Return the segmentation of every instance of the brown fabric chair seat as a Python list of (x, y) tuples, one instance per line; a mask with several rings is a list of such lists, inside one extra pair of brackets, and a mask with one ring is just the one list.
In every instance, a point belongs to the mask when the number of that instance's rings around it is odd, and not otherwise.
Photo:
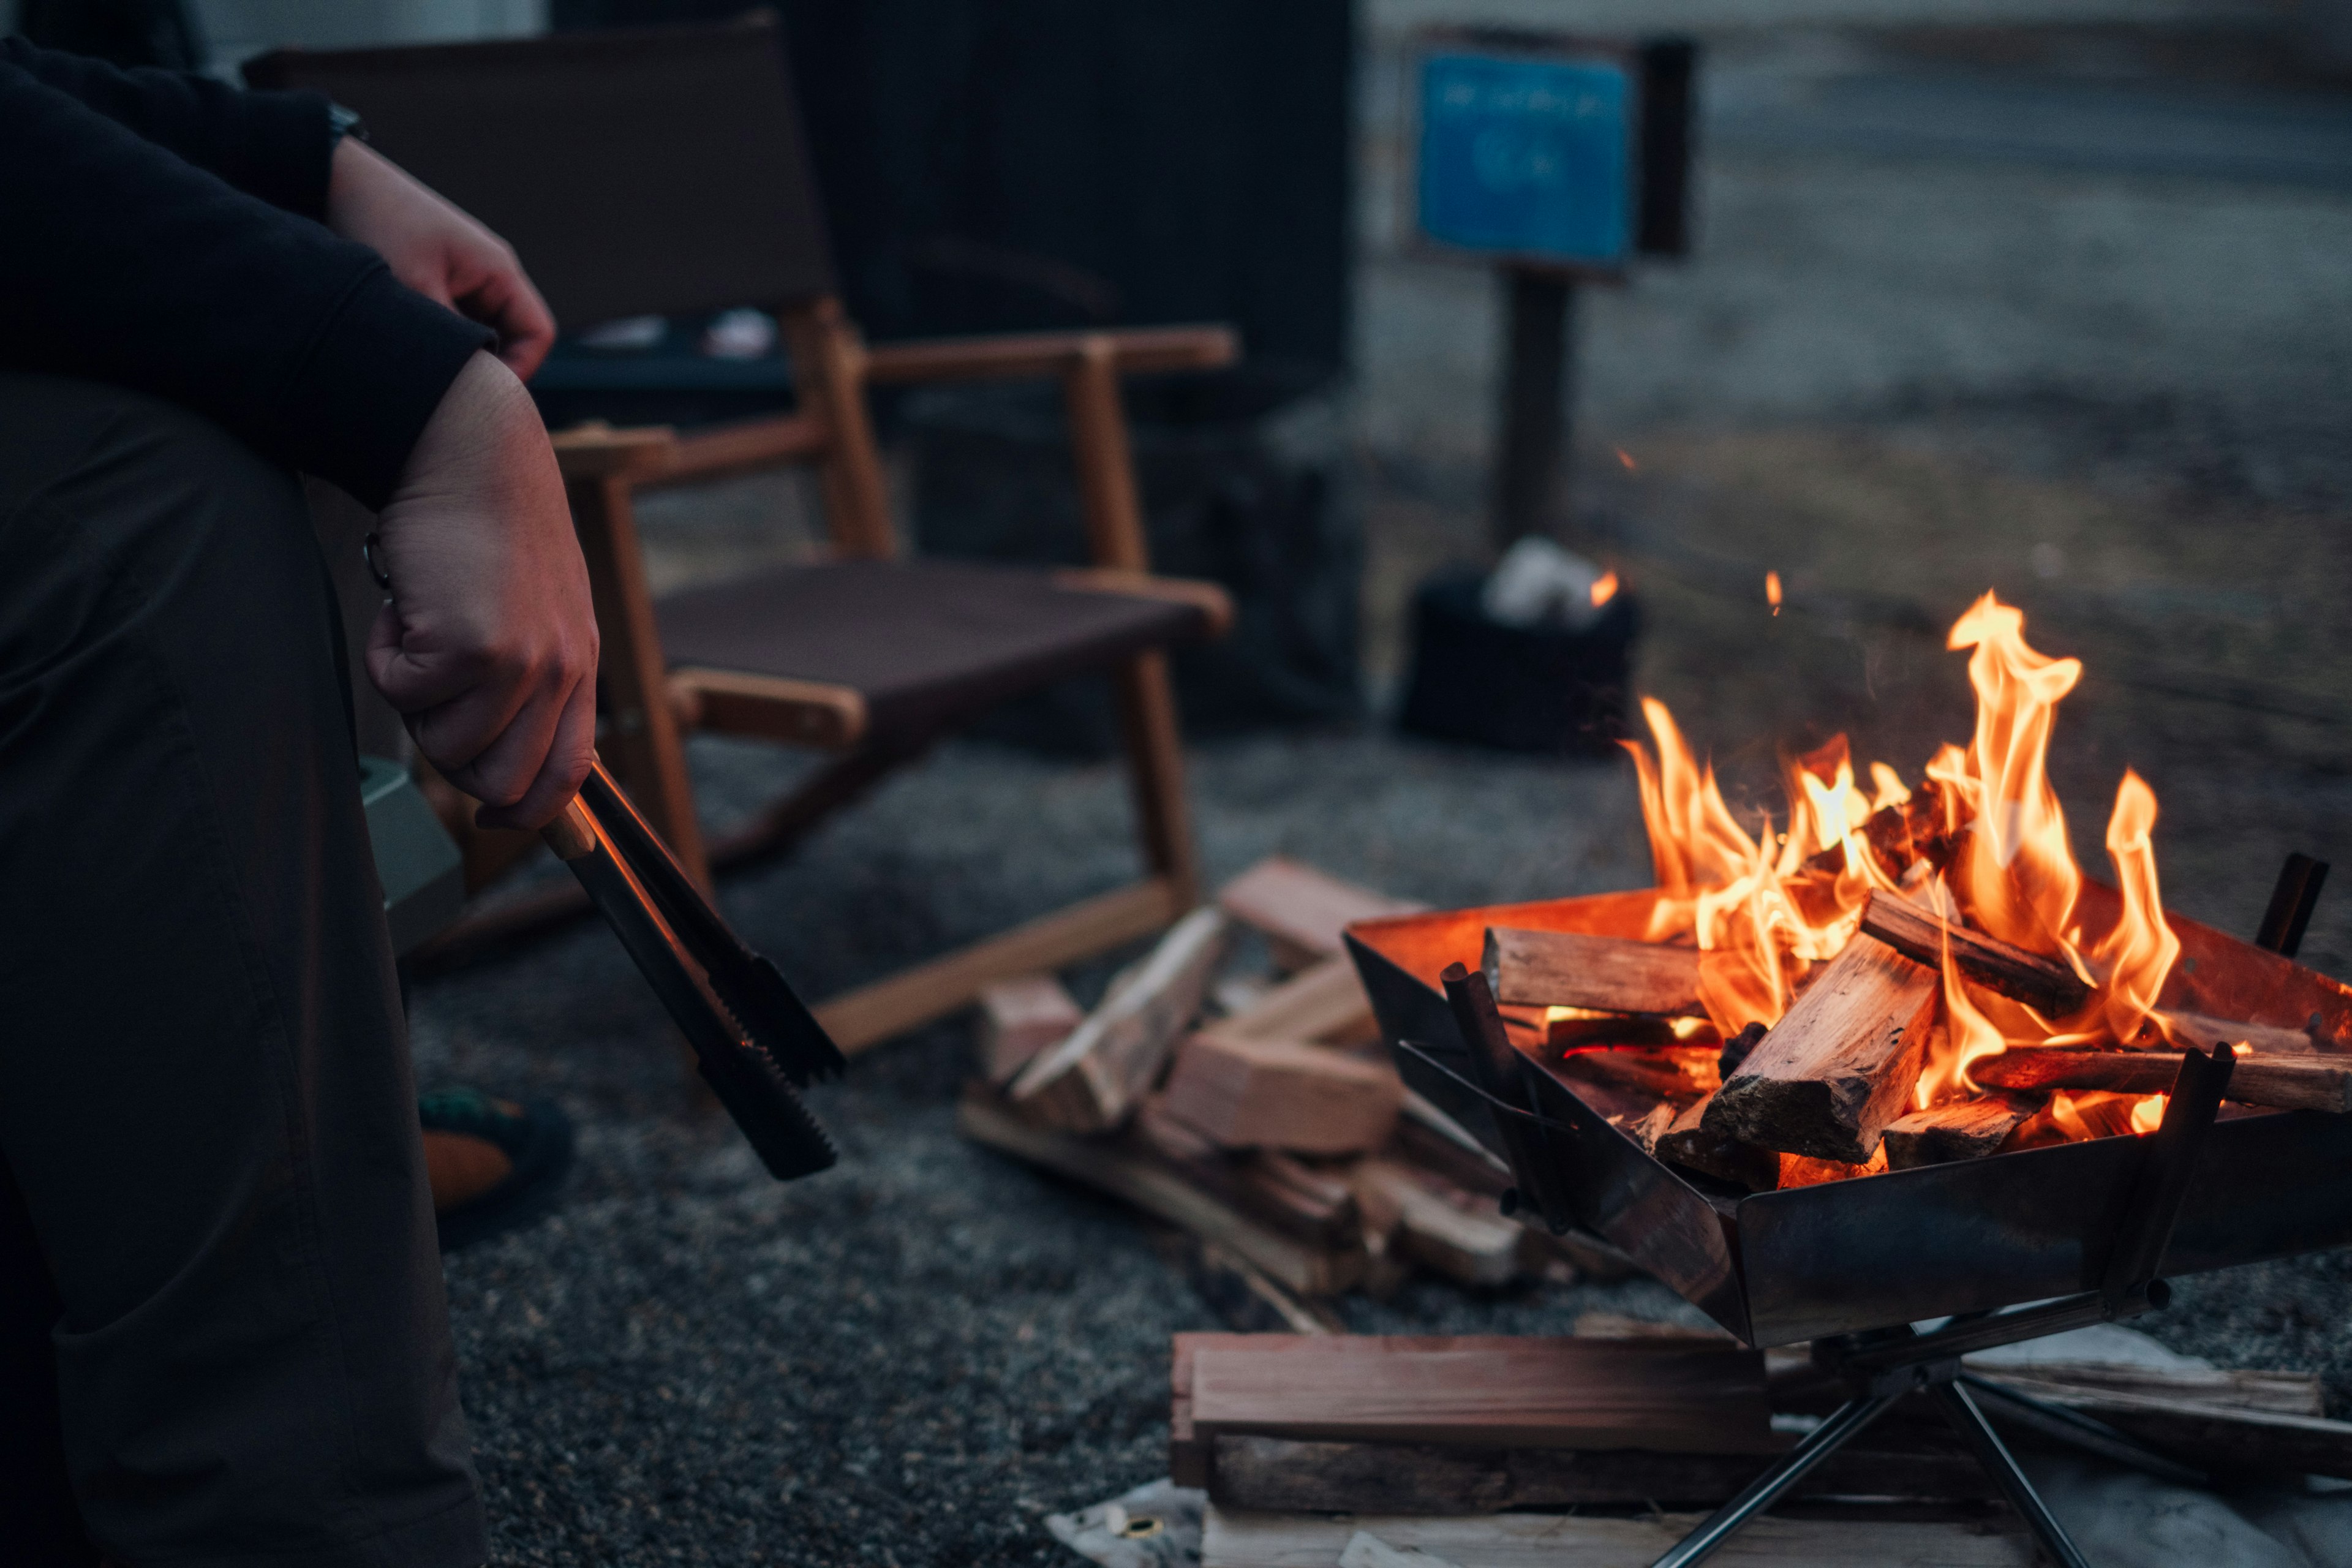
[(859, 691), (867, 704), (870, 737), (918, 737), (960, 715), (1058, 679), (1092, 670), (1139, 651), (1210, 634), (1208, 616), (1196, 605), (1157, 598), (1058, 587), (1041, 571), (913, 557), (896, 561), (848, 561), (778, 568), (664, 597), (656, 606), (660, 640), (672, 668), (704, 668), (837, 685)]

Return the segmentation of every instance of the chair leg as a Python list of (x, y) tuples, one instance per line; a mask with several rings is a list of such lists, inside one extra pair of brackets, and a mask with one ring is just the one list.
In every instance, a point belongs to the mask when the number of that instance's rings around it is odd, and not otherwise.
[(1119, 666), (1115, 676), (1122, 729), (1142, 848), (1150, 869), (1171, 886), (1179, 912), (1192, 909), (1200, 900), (1200, 884), (1186, 795), (1181, 736), (1165, 652), (1155, 650), (1136, 656)]
[(602, 644), (599, 673), (606, 700), (609, 731), (599, 750), (635, 805), (662, 836), (691, 879), (709, 892), (710, 880), (677, 722), (669, 700), (667, 672), (635, 526), (629, 480), (621, 475), (575, 479), (568, 487), (573, 518), (588, 568)]

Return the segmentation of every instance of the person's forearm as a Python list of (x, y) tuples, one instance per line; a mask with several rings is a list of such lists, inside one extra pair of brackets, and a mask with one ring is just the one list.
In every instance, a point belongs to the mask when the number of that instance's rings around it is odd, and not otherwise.
[(253, 196), (310, 218), (323, 216), (333, 142), (326, 98), (311, 92), (247, 92), (199, 76), (153, 69), (125, 70), (89, 58), (36, 47), (20, 38), (0, 38), (0, 68), (15, 68)]
[(390, 494), (416, 437), (458, 371), (490, 335), (399, 285), (374, 253), (238, 192), (23, 71), (0, 62), (0, 364), (103, 380), (158, 395), (216, 420), (271, 458), (333, 480), (372, 506)]

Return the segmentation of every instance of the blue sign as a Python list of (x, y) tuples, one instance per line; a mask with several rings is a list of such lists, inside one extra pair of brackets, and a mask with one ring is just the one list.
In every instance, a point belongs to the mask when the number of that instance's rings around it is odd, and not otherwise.
[(1622, 265), (1631, 244), (1633, 163), (1629, 104), (1633, 90), (1625, 67), (1604, 60), (1565, 60), (1440, 53), (1426, 57), (1423, 66), (1417, 205), (1420, 228), (1430, 239), (1450, 247), (1607, 268)]

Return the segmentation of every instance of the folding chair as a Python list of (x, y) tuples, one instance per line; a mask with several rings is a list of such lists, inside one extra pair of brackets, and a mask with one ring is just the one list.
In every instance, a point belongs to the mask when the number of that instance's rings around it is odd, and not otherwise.
[[(1165, 649), (1176, 642), (1222, 635), (1233, 612), (1220, 587), (1150, 575), (1118, 390), (1123, 374), (1217, 368), (1238, 357), (1230, 328), (1175, 327), (866, 345), (840, 307), (779, 30), (771, 16), (731, 24), (348, 52), (278, 51), (247, 65), (254, 86), (316, 88), (360, 113), (376, 147), (514, 243), (562, 321), (573, 324), (756, 304), (780, 311), (798, 400), (793, 413), (691, 433), (585, 427), (555, 435), (602, 629), (600, 750), (690, 874), (707, 884), (710, 867), (782, 850), (989, 704), (1079, 672), (1108, 671), (1115, 681), (1147, 875), (1140, 879), (834, 998), (816, 1012), (844, 1049), (856, 1049), (958, 1009), (996, 978), (1068, 963), (1151, 932), (1192, 907), (1199, 896)], [(1059, 380), (1068, 410), (1089, 567), (1033, 570), (905, 557), (894, 537), (865, 393), (874, 384), (1009, 378)], [(632, 503), (641, 489), (792, 463), (815, 466), (834, 556), (654, 600), (641, 561)], [(680, 735), (697, 727), (837, 752), (810, 782), (705, 852)], [(531, 836), (479, 831), (446, 784), (439, 788), (477, 889), (531, 848)], [(565, 889), (503, 921), (506, 930), (577, 901)]]

